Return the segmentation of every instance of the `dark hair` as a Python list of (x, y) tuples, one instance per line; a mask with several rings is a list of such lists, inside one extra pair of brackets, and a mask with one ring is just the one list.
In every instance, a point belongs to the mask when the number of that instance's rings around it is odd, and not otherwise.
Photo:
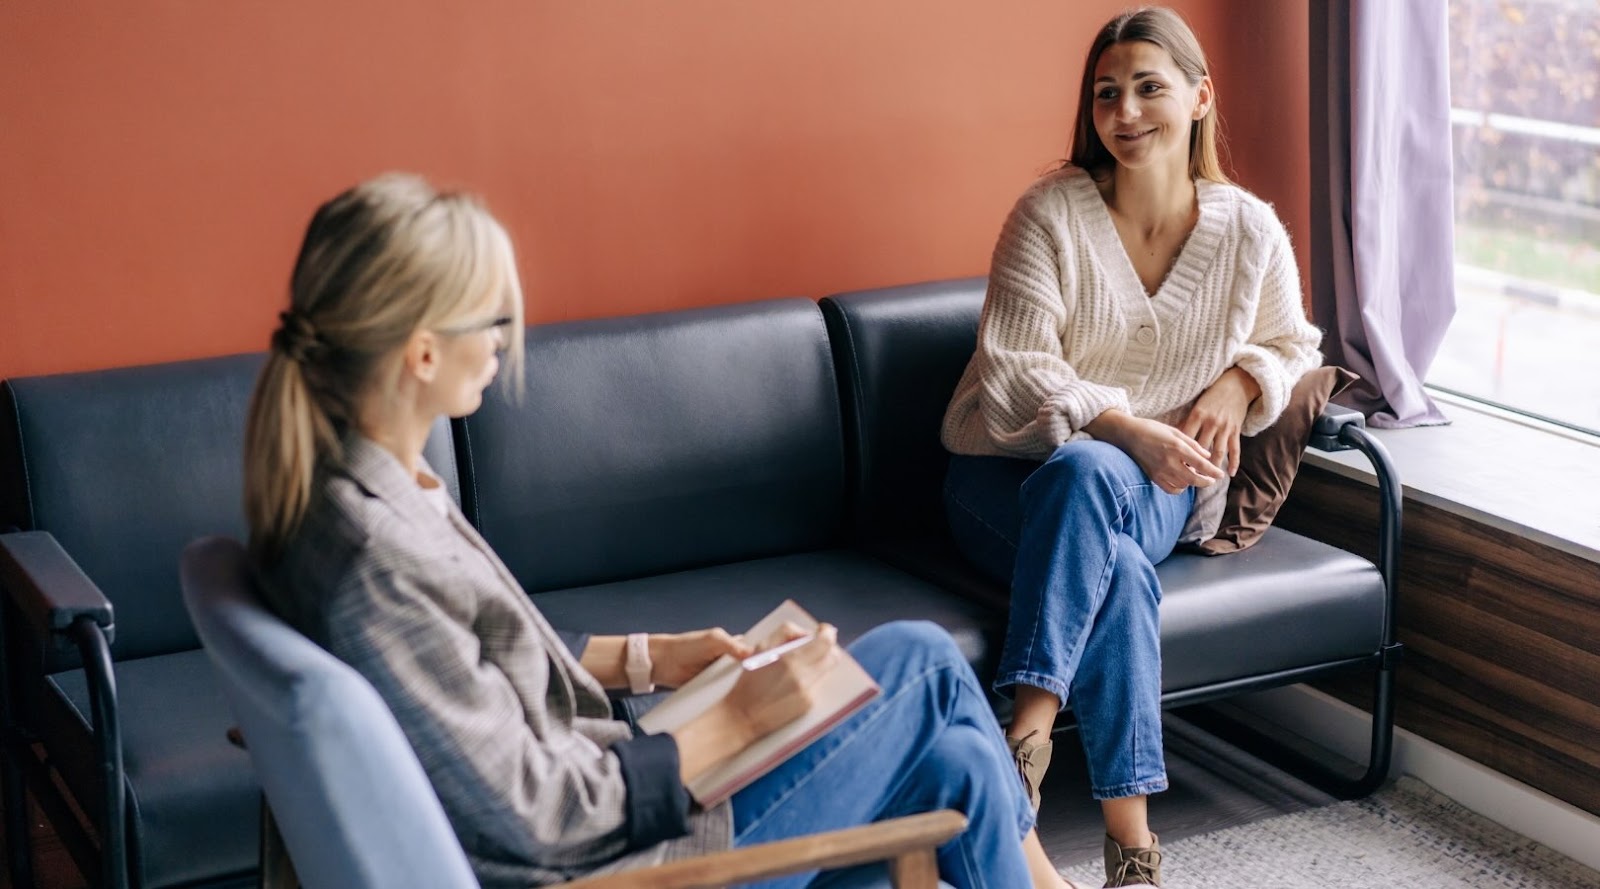
[[(1078, 114), (1067, 162), (1088, 171), (1099, 179), (1117, 163), (1095, 130), (1093, 119), (1095, 69), (1104, 51), (1112, 45), (1134, 41), (1148, 42), (1166, 51), (1192, 87), (1209, 74), (1204, 52), (1190, 27), (1177, 12), (1164, 7), (1146, 7), (1125, 12), (1112, 19), (1098, 32), (1085, 60), (1079, 97)], [(1219, 113), (1214, 99), (1207, 113), (1192, 125), (1190, 134), (1189, 171), (1191, 177), (1225, 183), (1231, 182), (1222, 169), (1219, 157)]]

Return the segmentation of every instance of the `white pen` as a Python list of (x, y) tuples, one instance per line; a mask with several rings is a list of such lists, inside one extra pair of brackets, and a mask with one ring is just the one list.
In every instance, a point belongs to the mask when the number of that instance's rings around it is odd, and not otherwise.
[(751, 670), (761, 668), (777, 661), (782, 655), (807, 643), (815, 638), (815, 633), (810, 633), (785, 642), (771, 648), (756, 653), (746, 658), (741, 662), (744, 670)]

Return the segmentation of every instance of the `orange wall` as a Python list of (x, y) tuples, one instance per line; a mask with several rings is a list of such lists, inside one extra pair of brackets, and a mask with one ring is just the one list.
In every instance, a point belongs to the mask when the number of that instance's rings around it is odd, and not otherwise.
[(1225, 13), (1216, 19), (1214, 36), (1202, 32), (1214, 76), (1220, 85), (1224, 131), (1238, 182), (1272, 203), (1289, 230), (1301, 271), (1303, 289), (1306, 285), (1310, 242), (1309, 0), (1231, 0), (1218, 6)]
[[(385, 169), (405, 168), (482, 193), (518, 241), (532, 319), (591, 317), (982, 273), (1004, 212), (1028, 180), (1065, 152), (1081, 56), (1094, 28), (1125, 5), (1119, 0), (804, 0), (502, 0), (462, 5), (431, 0), (242, 0), (226, 3), (14, 0), (0, 5), (0, 377), (262, 349), (280, 307), (297, 240), (314, 205), (346, 185)], [(1306, 230), (1305, 0), (1192, 0), (1178, 3), (1211, 51), (1242, 181), (1278, 205), (1299, 241)]]

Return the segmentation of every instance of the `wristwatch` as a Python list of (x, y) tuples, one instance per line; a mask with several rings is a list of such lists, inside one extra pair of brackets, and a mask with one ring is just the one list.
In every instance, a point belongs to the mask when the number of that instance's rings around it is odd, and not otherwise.
[(648, 645), (648, 635), (644, 633), (631, 633), (626, 638), (625, 674), (628, 680), (631, 693), (640, 694), (652, 692), (655, 687), (651, 679), (653, 667)]

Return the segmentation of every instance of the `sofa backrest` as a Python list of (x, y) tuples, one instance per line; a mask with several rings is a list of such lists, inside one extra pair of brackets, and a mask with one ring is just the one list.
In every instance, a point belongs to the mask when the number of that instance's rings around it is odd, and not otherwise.
[(985, 293), (986, 278), (970, 278), (839, 294), (821, 300), (840, 377), (853, 508), (850, 522), (857, 536), (869, 537), (908, 527), (944, 529), (942, 483), (948, 457), (939, 436), (944, 410), (975, 348), (977, 325)]
[[(244, 420), (262, 355), (250, 354), (128, 368), (11, 379), (0, 384), (0, 528), (49, 531), (113, 604), (116, 627), (113, 655), (121, 660), (196, 648), (199, 644), (180, 597), (178, 557), (188, 542), (207, 533), (245, 537), (242, 507), (242, 455)], [(428, 459), (454, 490), (457, 486), (449, 427), (441, 421), (429, 443)]]
[(519, 405), (496, 386), (478, 412), (456, 424), (465, 509), (480, 531), (530, 593), (816, 548), (838, 538), (845, 508), (844, 460), (838, 396), (826, 332), (817, 304), (805, 299), (782, 299), (713, 308), (532, 326), (526, 331), (526, 391)]

